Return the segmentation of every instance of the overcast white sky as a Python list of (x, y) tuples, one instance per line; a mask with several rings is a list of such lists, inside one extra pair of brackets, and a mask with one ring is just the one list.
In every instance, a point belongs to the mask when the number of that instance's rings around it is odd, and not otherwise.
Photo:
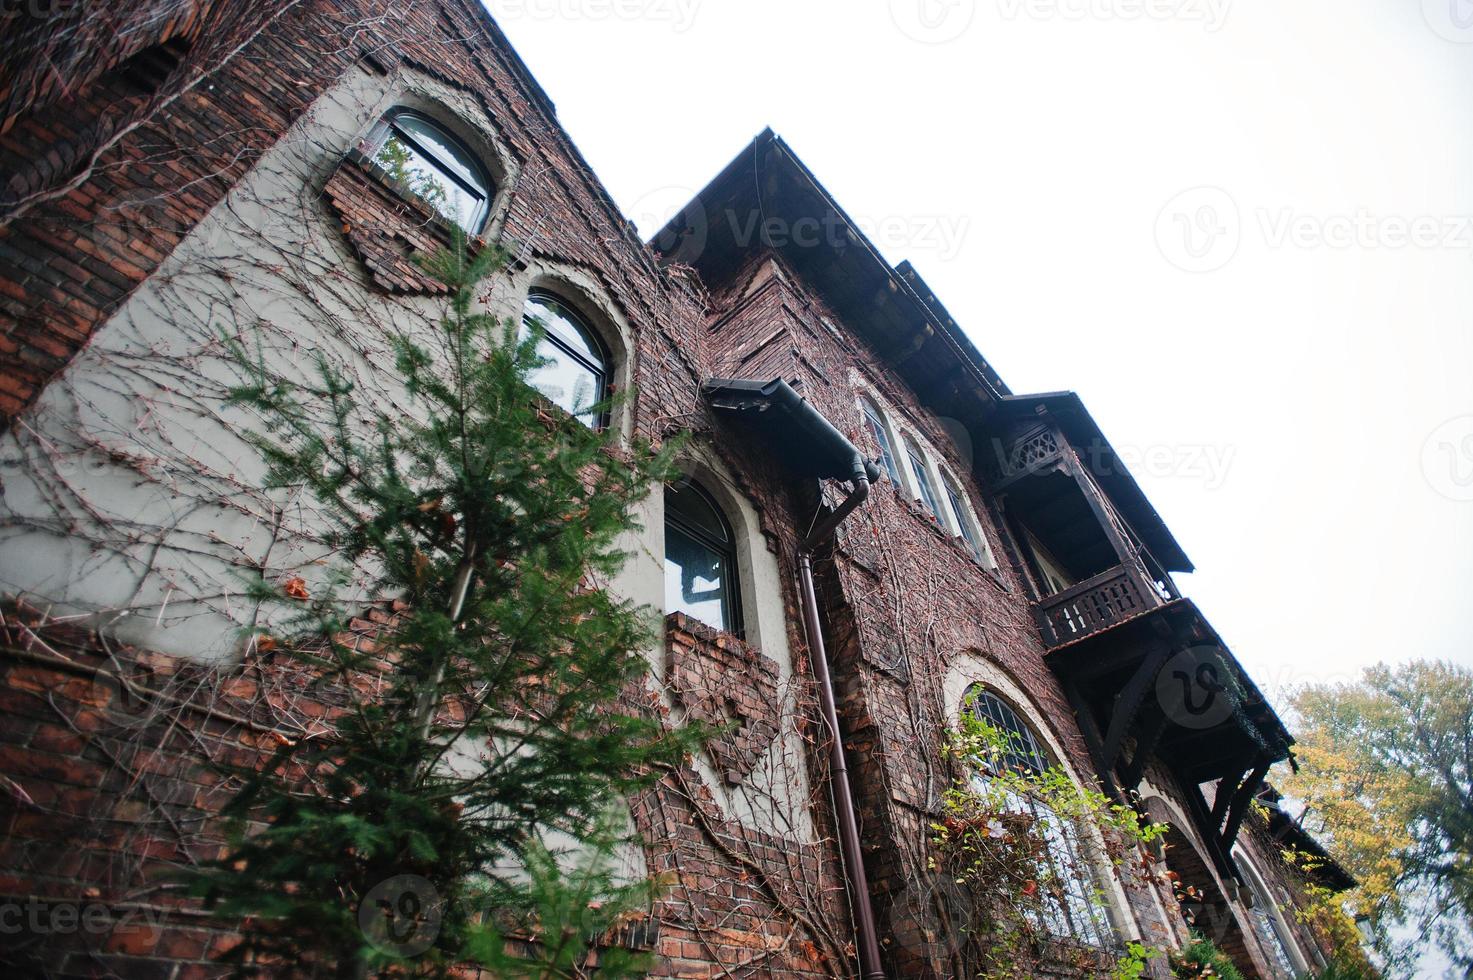
[(1374, 661), (1443, 656), (1473, 665), (1473, 83), (1473, 2), (1462, 0), (884, 0), (820, 3), (774, 0), (487, 0), (492, 12), (557, 105), (560, 118), (623, 210), (649, 235), (767, 124), (788, 142), (893, 263), (909, 257), (1015, 392), (1075, 388), (1117, 447), (1142, 453), (1133, 471), (1201, 571), (1181, 581), (1265, 688), (1344, 676)]

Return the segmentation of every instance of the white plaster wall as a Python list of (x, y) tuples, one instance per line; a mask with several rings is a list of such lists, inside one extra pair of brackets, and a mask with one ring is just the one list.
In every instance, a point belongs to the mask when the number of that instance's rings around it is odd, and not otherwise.
[[(497, 204), (502, 207), (516, 174), (485, 116), (465, 95), (409, 73), (389, 78), (355, 70), (320, 99), (179, 245), (153, 276), (138, 289), (0, 442), (0, 590), (58, 615), (78, 615), (125, 641), (204, 661), (228, 658), (242, 647), (242, 630), (269, 626), (277, 611), (259, 609), (242, 595), (249, 576), (284, 577), (290, 570), (319, 581), (329, 556), (312, 532), (322, 526), (312, 501), (293, 491), (262, 493), (264, 465), (239, 433), (259, 427), (247, 412), (223, 405), (229, 386), (239, 378), (220, 338), (230, 336), (259, 351), (267, 364), (289, 378), (310, 380), (319, 356), (332, 362), (389, 411), (406, 411), (401, 392), (388, 374), (389, 338), (401, 331), (430, 339), (443, 302), (429, 297), (389, 297), (365, 288), (366, 273), (347, 250), (335, 218), (318, 196), (323, 183), (345, 154), (394, 103), (433, 107), (484, 154), (504, 183)], [(354, 582), (360, 597), (372, 573), (363, 567)]]
[[(778, 665), (779, 734), (744, 782), (733, 788), (720, 777), (703, 752), (696, 757), (696, 768), (725, 814), (749, 827), (805, 843), (817, 840), (808, 805), (811, 788), (802, 743), (796, 731), (797, 687), (787, 630), (780, 565), (761, 531), (759, 516), (721, 463), (698, 447), (690, 449), (680, 462), (681, 470), (701, 484), (719, 503), (731, 524), (737, 543), (737, 562), (746, 642)], [(662, 609), (664, 601), (664, 494), (655, 493), (644, 507), (646, 531), (641, 540), (628, 542), (635, 554), (614, 586), (618, 594)], [(664, 642), (651, 656), (652, 664), (670, 707), (676, 708), (664, 683)], [(740, 684), (743, 678), (731, 678), (732, 684)]]

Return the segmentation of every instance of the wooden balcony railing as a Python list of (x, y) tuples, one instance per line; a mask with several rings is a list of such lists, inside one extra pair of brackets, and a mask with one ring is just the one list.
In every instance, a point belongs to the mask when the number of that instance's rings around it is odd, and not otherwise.
[(1063, 591), (1044, 598), (1038, 604), (1040, 626), (1047, 646), (1052, 648), (1098, 632), (1130, 617), (1162, 604), (1164, 600), (1159, 591), (1146, 577), (1144, 572), (1133, 563), (1115, 566)]
[(1052, 426), (1040, 425), (1025, 432), (1006, 445), (999, 440), (994, 440), (990, 468), (994, 479), (1003, 483), (1047, 467), (1060, 458), (1063, 446), (1062, 436)]

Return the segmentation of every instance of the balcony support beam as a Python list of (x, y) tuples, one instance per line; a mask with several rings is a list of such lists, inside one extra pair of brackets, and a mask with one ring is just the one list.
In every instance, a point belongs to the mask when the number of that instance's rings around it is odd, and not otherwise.
[(1154, 755), (1162, 737), (1171, 720), (1165, 710), (1157, 708), (1150, 721), (1138, 735), (1134, 754), (1122, 778), (1122, 787), (1128, 791), (1136, 789), (1139, 785), (1144, 774), (1144, 769)]
[(1117, 782), (1110, 766), (1105, 759), (1102, 736), (1092, 710), (1077, 685), (1068, 679), (1063, 681), (1064, 692), (1074, 712), (1078, 725), (1106, 794), (1117, 802), (1125, 803), (1126, 799)]
[[(1134, 550), (1120, 533), (1117, 525), (1094, 481), (1086, 473), (1077, 453), (1072, 446), (1065, 451), (1066, 469), (1079, 486), (1080, 490), (1116, 553), (1120, 565), (1134, 565), (1137, 561)], [(1062, 432), (1058, 436), (1062, 441)]]
[(1237, 878), (1237, 870), (1234, 863), (1222, 846), (1222, 839), (1216, 827), (1212, 825), (1206, 802), (1199, 786), (1195, 784), (1183, 786), (1183, 794), (1192, 819), (1196, 824), (1201, 835), (1203, 845), (1219, 875), (1225, 881)]
[(1134, 725), (1145, 697), (1153, 687), (1158, 676), (1168, 657), (1169, 647), (1157, 644), (1142, 660), (1128, 683), (1115, 697), (1113, 709), (1103, 747), (1103, 754), (1107, 765), (1112, 771), (1119, 760), (1125, 738)]
[(1229, 807), (1226, 826), (1222, 832), (1223, 847), (1226, 852), (1230, 852), (1252, 800), (1263, 783), (1271, 763), (1261, 756), (1251, 772), (1247, 774), (1234, 796)]
[(1235, 772), (1231, 777), (1225, 777), (1218, 781), (1211, 812), (1212, 824), (1214, 833), (1219, 833), (1226, 818), (1229, 806), (1235, 795), (1247, 770), (1248, 766), (1244, 766), (1244, 772)]

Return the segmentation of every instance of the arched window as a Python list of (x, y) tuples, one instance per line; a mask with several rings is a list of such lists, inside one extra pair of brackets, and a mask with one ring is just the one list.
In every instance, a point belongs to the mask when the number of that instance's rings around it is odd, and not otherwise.
[(740, 598), (738, 593), (734, 535), (730, 525), (710, 495), (693, 481), (687, 479), (666, 486), (664, 493), (665, 519), (665, 604), (667, 613), (679, 611), (720, 630), (740, 633)]
[(535, 290), (529, 294), (524, 307), (523, 337), (535, 320), (545, 331), (536, 352), (548, 362), (529, 374), (528, 381), (546, 397), (591, 427), (598, 428), (603, 424), (598, 408), (606, 397), (608, 381), (608, 356), (597, 335), (576, 313), (549, 292)]
[(493, 184), (484, 166), (464, 144), (425, 116), (407, 109), (395, 109), (386, 115), (375, 133), (374, 161), (389, 175), (470, 234), (478, 234), (485, 223), (493, 193)]
[[(1102, 948), (1111, 948), (1118, 942), (1101, 892), (1090, 847), (1076, 822), (1060, 816), (1040, 799), (1009, 791), (1005, 804), (1011, 811), (1031, 816), (1044, 835), (1048, 847), (1044, 856), (1058, 888), (1045, 896), (1042, 925), (1055, 935)], [(966, 704), (977, 717), (1002, 735), (1008, 747), (995, 758), (982, 761), (974, 777), (982, 786), (1005, 769), (1025, 775), (1041, 775), (1056, 767), (1031, 726), (1008, 704), (986, 690), (974, 688)]]
[(887, 428), (881, 411), (873, 401), (866, 397), (861, 400), (861, 406), (868, 425), (880, 451), (882, 464), (892, 484), (898, 487), (902, 485)]
[(1234, 847), (1233, 855), (1244, 875), (1253, 899), (1249, 918), (1261, 946), (1272, 960), (1281, 977), (1290, 978), (1306, 974), (1310, 968), (1295, 945), (1279, 908), (1280, 903), (1275, 901), (1266, 882), (1252, 862), (1247, 859), (1241, 848)]

